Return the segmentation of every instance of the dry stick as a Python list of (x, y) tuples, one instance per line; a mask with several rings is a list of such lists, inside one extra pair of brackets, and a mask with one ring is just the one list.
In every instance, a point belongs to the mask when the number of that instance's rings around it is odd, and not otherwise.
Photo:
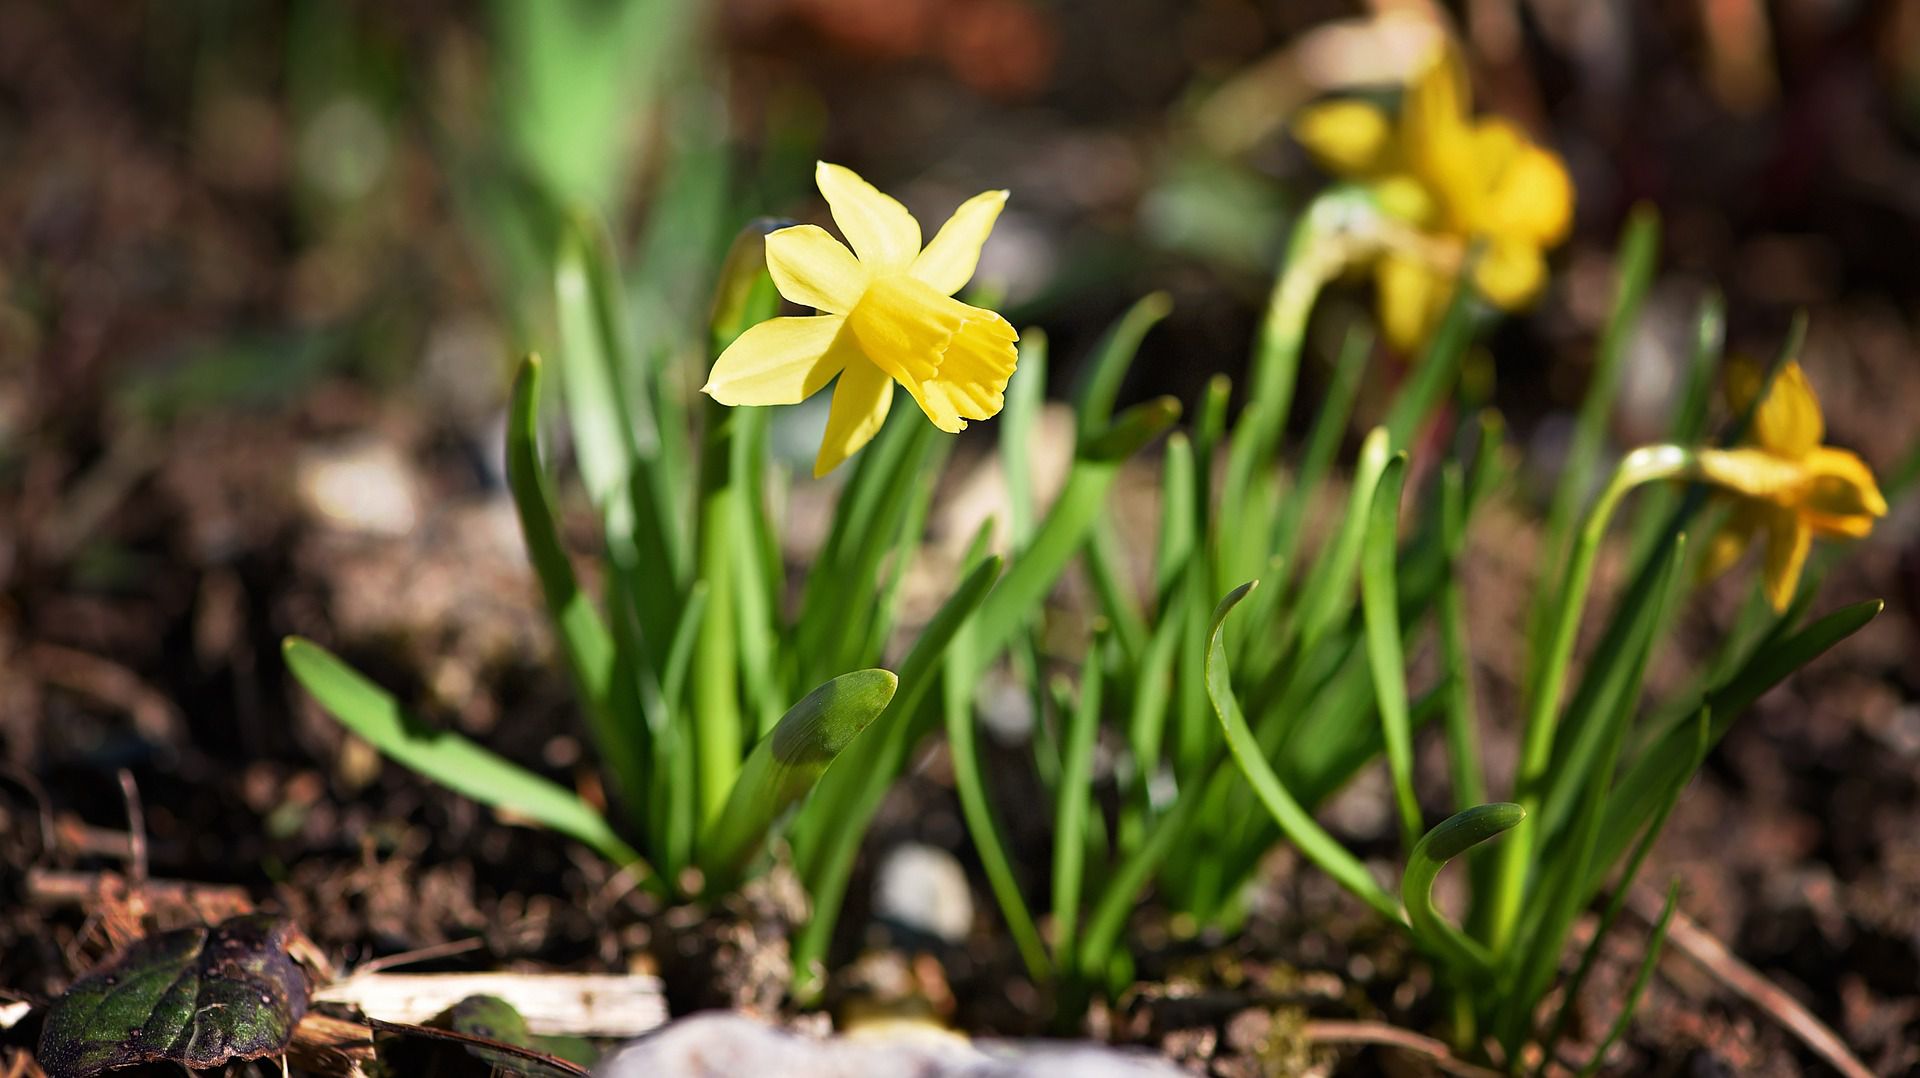
[(118, 779), (123, 795), (128, 819), (129, 875), (133, 889), (137, 892), (147, 881), (149, 864), (147, 838), (145, 830), (143, 805), (131, 771), (122, 767), (118, 772)]
[[(1668, 928), (1668, 940), (1698, 963), (1726, 987), (1772, 1017), (1846, 1078), (1873, 1078), (1872, 1072), (1857, 1059), (1839, 1036), (1785, 991), (1733, 954), (1719, 940), (1677, 909)], [(1628, 904), (1635, 914), (1650, 925), (1657, 921), (1664, 899), (1641, 885), (1635, 886)]]
[(1442, 1041), (1382, 1022), (1363, 1021), (1315, 1020), (1306, 1023), (1303, 1032), (1306, 1039), (1313, 1044), (1365, 1044), (1395, 1047), (1428, 1058), (1440, 1071), (1465, 1078), (1503, 1078), (1501, 1072), (1457, 1059)]

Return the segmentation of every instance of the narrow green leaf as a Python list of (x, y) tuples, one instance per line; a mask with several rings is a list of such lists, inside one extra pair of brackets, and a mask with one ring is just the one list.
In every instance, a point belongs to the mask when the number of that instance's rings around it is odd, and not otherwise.
[(1391, 436), (1385, 428), (1377, 428), (1364, 440), (1347, 506), (1339, 531), (1316, 559), (1297, 605), (1297, 630), (1293, 633), (1302, 651), (1310, 650), (1337, 620), (1341, 619), (1350, 609), (1352, 587), (1372, 509), (1375, 489), (1391, 457)]
[[(964, 676), (976, 668), (970, 621), (955, 632), (945, 657), (948, 674), (943, 680), (943, 704), (956, 790), (969, 833), (993, 893), (1030, 977), (1042, 984), (1050, 977), (1052, 966), (1031, 913), (1021, 893), (1001, 836), (1002, 830), (991, 805), (979, 759), (973, 703), (976, 685)], [(983, 528), (975, 549), (983, 549), (987, 529)]]
[(846, 674), (820, 685), (792, 707), (750, 753), (720, 814), (700, 837), (699, 860), (711, 886), (725, 889), (749, 867), (787, 812), (812, 789), (833, 762), (887, 707), (899, 686), (897, 676), (883, 669), (866, 669)]
[(1419, 839), (1423, 822), (1412, 782), (1412, 741), (1395, 576), (1398, 545), (1399, 507), (1407, 466), (1407, 455), (1398, 452), (1388, 461), (1377, 482), (1362, 551), (1361, 592), (1367, 650), (1404, 846), (1411, 849)]
[(392, 696), (312, 641), (290, 636), (282, 644), (287, 668), (334, 718), (393, 760), (470, 799), (514, 813), (582, 842), (619, 866), (638, 866), (656, 887), (659, 883), (636, 852), (617, 836), (605, 820), (574, 793), (451, 732), (428, 729), (406, 715)]
[(1043, 330), (1031, 327), (1022, 332), (1018, 345), (1017, 368), (1005, 392), (1005, 405), (998, 420), (999, 452), (1009, 500), (1008, 536), (1013, 550), (1023, 550), (1031, 540), (1036, 510), (1029, 464), (1034, 429), (1039, 420), (1044, 402), (1048, 365), (1048, 340)]
[(1410, 376), (1396, 394), (1384, 425), (1389, 434), (1389, 447), (1395, 451), (1408, 448), (1420, 425), (1451, 389), (1461, 360), (1473, 338), (1473, 314), (1475, 303), (1471, 266), (1479, 258), (1476, 251), (1457, 277), (1451, 299), (1440, 323), (1428, 341)]
[(1109, 329), (1096, 346), (1075, 396), (1076, 428), (1083, 438), (1106, 429), (1122, 384), (1145, 335), (1172, 311), (1172, 299), (1166, 292), (1154, 292), (1136, 301)]
[(1104, 677), (1101, 665), (1101, 641), (1097, 636), (1087, 652), (1080, 680), (1080, 700), (1072, 710), (1063, 748), (1063, 768), (1056, 806), (1052, 882), (1052, 899), (1056, 931), (1055, 954), (1058, 967), (1071, 973), (1078, 969), (1077, 955), (1081, 886), (1084, 872), (1092, 774)]
[(1457, 462), (1449, 462), (1442, 473), (1442, 542), (1449, 563), (1437, 601), (1440, 645), (1447, 680), (1444, 687), (1446, 702), (1445, 720), (1451, 782), (1456, 807), (1461, 810), (1485, 801), (1485, 787), (1474, 692), (1473, 657), (1468, 640), (1459, 564), (1467, 546), (1465, 481)]
[(1607, 1054), (1626, 1032), (1655, 970), (1677, 907), (1679, 884), (1677, 879), (1669, 885), (1662, 912), (1652, 929), (1646, 949), (1634, 981), (1623, 1000), (1619, 1014), (1588, 1062), (1579, 1072), (1580, 1078), (1588, 1078), (1597, 1073)]
[(1551, 634), (1549, 627), (1561, 605), (1560, 590), (1548, 583), (1567, 561), (1580, 508), (1592, 489), (1605, 440), (1606, 428), (1624, 369), (1627, 350), (1657, 263), (1660, 222), (1656, 210), (1644, 203), (1634, 208), (1619, 244), (1616, 300), (1597, 350), (1593, 374), (1575, 421), (1575, 426), (1549, 512), (1542, 561), (1542, 584), (1536, 587), (1527, 636), (1532, 645), (1524, 687), (1529, 694), (1536, 691)]
[[(1302, 521), (1316, 502), (1321, 485), (1338, 454), (1374, 347), (1374, 335), (1364, 323), (1357, 323), (1348, 331), (1324, 398), (1319, 402), (1305, 451), (1280, 508), (1274, 528), (1272, 555), (1284, 564), (1291, 564), (1298, 549)], [(1256, 595), (1255, 602), (1277, 603), (1285, 592), (1286, 578), (1275, 579), (1268, 596)], [(1251, 620), (1263, 625), (1268, 617), (1260, 615)]]
[(1230, 749), (1243, 774), (1283, 832), (1312, 861), (1344, 887), (1389, 920), (1404, 924), (1397, 902), (1379, 886), (1358, 859), (1315, 822), (1286, 789), (1261, 753), (1233, 695), (1222, 640), (1222, 630), (1226, 617), (1256, 584), (1250, 582), (1235, 589), (1222, 600), (1214, 614), (1206, 667), (1207, 692)]
[[(1003, 562), (998, 556), (987, 558), (965, 578), (922, 631), (898, 669), (901, 687), (870, 735), (856, 742), (844, 766), (830, 770), (794, 830), (796, 866), (814, 901), (814, 914), (793, 943), (797, 993), (806, 998), (819, 989), (814, 967), (823, 959), (865, 829), (921, 733), (919, 712), (955, 634), (995, 590)], [(929, 708), (930, 719), (937, 722), (938, 712)]]
[(1432, 885), (1445, 864), (1468, 850), (1511, 829), (1526, 815), (1523, 808), (1513, 803), (1494, 803), (1473, 807), (1456, 814), (1429, 831), (1412, 850), (1401, 885), (1401, 895), (1414, 936), (1423, 945), (1468, 977), (1481, 977), (1491, 971), (1491, 960), (1483, 946), (1447, 922), (1433, 907), (1431, 896)]
[(538, 399), (542, 365), (538, 357), (529, 355), (516, 378), (510, 404), (506, 446), (508, 479), (529, 555), (578, 691), (591, 730), (626, 805), (645, 805), (643, 782), (645, 759), (640, 747), (638, 717), (619, 715), (610, 701), (616, 669), (616, 652), (611, 637), (589, 598), (579, 587), (558, 532), (537, 441)]
[[(1759, 650), (1728, 682), (1708, 694), (1704, 702), (1712, 717), (1710, 744), (1717, 743), (1731, 725), (1760, 695), (1873, 619), (1885, 607), (1882, 601), (1870, 600), (1839, 609), (1802, 630)], [(1605, 819), (1593, 863), (1598, 866), (1612, 865), (1642, 823), (1656, 811), (1666, 790), (1687, 780), (1693, 754), (1686, 749), (1694, 734), (1686, 722), (1670, 728), (1635, 760), (1608, 800)]]

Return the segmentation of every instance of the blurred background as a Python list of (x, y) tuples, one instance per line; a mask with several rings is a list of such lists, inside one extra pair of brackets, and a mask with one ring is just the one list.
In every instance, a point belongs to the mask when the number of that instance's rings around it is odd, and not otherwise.
[[(125, 823), (117, 769), (138, 775), (156, 873), (279, 888), (319, 940), (368, 948), (482, 932), (496, 952), (575, 961), (606, 945), (576, 897), (600, 870), (390, 771), (294, 702), (274, 646), (289, 631), (333, 642), (358, 665), (517, 757), (585, 783), (593, 773), (542, 628), (500, 482), (500, 410), (515, 357), (552, 344), (550, 234), (564, 214), (598, 216), (622, 255), (631, 331), (649, 354), (697, 371), (714, 264), (740, 223), (762, 213), (825, 221), (809, 180), (816, 157), (851, 165), (932, 224), (979, 189), (1014, 192), (981, 268), (1016, 325), (1045, 328), (1056, 396), (1109, 320), (1148, 290), (1169, 292), (1174, 315), (1149, 337), (1124, 396), (1172, 393), (1191, 404), (1211, 374), (1240, 375), (1292, 211), (1325, 182), (1285, 133), (1289, 112), (1326, 91), (1390, 82), (1415, 59), (1377, 17), (1406, 10), (1448, 20), (1466, 45), (1479, 108), (1509, 115), (1566, 158), (1577, 188), (1577, 223), (1542, 302), (1488, 337), (1480, 369), (1537, 473), (1549, 476), (1612, 295), (1613, 242), (1631, 205), (1650, 201), (1663, 215), (1662, 261), (1613, 431), (1625, 446), (1663, 431), (1700, 296), (1725, 293), (1732, 351), (1770, 357), (1798, 310), (1811, 317), (1805, 363), (1827, 406), (1832, 440), (1860, 451), (1890, 486), (1911, 473), (1920, 366), (1920, 0), (1472, 0), (1444, 5), (1326, 0), (497, 0), (493, 3), (186, 0), (0, 0), (0, 788), (14, 824), (45, 808), (67, 843)], [(1910, 506), (1828, 583), (1834, 601), (1885, 595), (1889, 616), (1764, 705), (1718, 752), (1661, 853), (1690, 883), (1693, 913), (1746, 957), (1809, 994), (1856, 1043), (1898, 1045), (1920, 1026), (1920, 671), (1913, 616), (1920, 590)], [(1517, 630), (1531, 571), (1526, 525), (1517, 521), (1478, 569), (1480, 649)], [(1778, 1035), (1727, 1009), (1673, 1034), (1738, 1061), (1791, 1056)], [(0, 916), (0, 984), (46, 976), (51, 942)], [(962, 846), (950, 806), (887, 825), (937, 845)], [(26, 825), (0, 828), (6, 864), (37, 859), (43, 837)], [(1744, 579), (1717, 592), (1696, 631), (1732, 618)], [(1352, 287), (1318, 317), (1332, 324), (1367, 304)], [(1327, 369), (1310, 354), (1299, 400), (1312, 402)], [(1492, 714), (1509, 674), (1493, 662)]]

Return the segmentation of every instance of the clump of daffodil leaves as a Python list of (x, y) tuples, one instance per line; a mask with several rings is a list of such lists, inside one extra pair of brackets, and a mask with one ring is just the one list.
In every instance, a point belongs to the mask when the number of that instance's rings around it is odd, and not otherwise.
[(1294, 135), (1320, 166), (1367, 189), (1388, 221), (1405, 227), (1384, 239), (1372, 264), (1381, 331), (1389, 343), (1406, 354), (1427, 339), (1439, 321), (1452, 292), (1454, 280), (1473, 243), (1485, 244), (1472, 272), (1475, 290), (1492, 305), (1507, 312), (1525, 307), (1539, 294), (1547, 278), (1545, 251), (1565, 239), (1572, 218), (1573, 188), (1562, 160), (1502, 117), (1472, 117), (1465, 65), (1454, 47), (1442, 46), (1421, 67), (1402, 95), (1397, 116), (1368, 101), (1341, 98), (1309, 105), (1294, 118)]
[(802, 224), (774, 231), (766, 237), (766, 264), (778, 290), (787, 299), (822, 312), (814, 316), (773, 318), (750, 328), (719, 356), (703, 391), (724, 405), (788, 405), (810, 397), (838, 375), (827, 426), (814, 468), (816, 477), (827, 474), (871, 440), (887, 418), (895, 384), (903, 385), (936, 428), (952, 433), (999, 413), (1016, 361), (1016, 332), (1001, 315), (952, 298), (974, 274), (982, 248), (1006, 200), (1005, 190), (983, 192), (964, 203), (923, 248), (920, 225), (904, 206), (843, 166), (820, 162), (815, 180), (851, 250), (818, 226)]
[(1784, 364), (1763, 399), (1753, 405), (1765, 375), (1755, 364), (1738, 361), (1729, 365), (1725, 386), (1729, 407), (1737, 414), (1754, 409), (1749, 435), (1743, 445), (1727, 449), (1702, 449), (1693, 454), (1693, 473), (1733, 494), (1737, 500), (1729, 520), (1711, 541), (1702, 569), (1709, 576), (1725, 571), (1757, 540), (1764, 541), (1763, 575), (1766, 593), (1775, 610), (1784, 610), (1793, 597), (1814, 537), (1863, 538), (1887, 511), (1887, 503), (1867, 465), (1855, 453), (1823, 444), (1825, 424), (1818, 398), (1797, 361)]

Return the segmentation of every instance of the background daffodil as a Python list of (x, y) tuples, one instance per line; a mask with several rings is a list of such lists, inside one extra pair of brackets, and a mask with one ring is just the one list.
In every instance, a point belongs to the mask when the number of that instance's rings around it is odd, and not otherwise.
[(824, 475), (866, 444), (886, 421), (896, 381), (906, 388), (930, 420), (943, 431), (959, 432), (969, 420), (987, 419), (1001, 410), (1005, 387), (1016, 366), (1015, 330), (1001, 315), (951, 298), (974, 274), (982, 248), (1007, 198), (1006, 190), (985, 192), (965, 201), (923, 249), (919, 223), (902, 205), (842, 166), (820, 162), (815, 180), (851, 250), (816, 225), (801, 225), (777, 230), (766, 237), (766, 261), (781, 295), (823, 313), (815, 316), (774, 318), (747, 329), (717, 359), (703, 392), (725, 405), (783, 405), (801, 402), (838, 376), (824, 438), (815, 462), (814, 475)]
[(1546, 279), (1544, 251), (1564, 239), (1572, 222), (1573, 188), (1562, 161), (1503, 118), (1471, 119), (1464, 62), (1452, 47), (1439, 49), (1406, 89), (1396, 118), (1369, 102), (1341, 98), (1306, 107), (1294, 118), (1294, 135), (1324, 168), (1366, 186), (1385, 215), (1411, 226), (1414, 235), (1386, 243), (1373, 266), (1383, 335), (1402, 352), (1416, 348), (1436, 325), (1452, 293), (1454, 277), (1470, 243), (1481, 240), (1486, 245), (1474, 269), (1474, 286), (1486, 300), (1502, 310), (1516, 310), (1535, 299)]
[[(1797, 362), (1787, 362), (1754, 412), (1747, 444), (1728, 450), (1703, 449), (1693, 456), (1697, 475), (1740, 496), (1732, 516), (1710, 544), (1702, 568), (1709, 577), (1724, 571), (1758, 539), (1765, 541), (1764, 571), (1766, 594), (1776, 610), (1784, 609), (1792, 599), (1814, 536), (1864, 538), (1888, 507), (1869, 467), (1854, 452), (1823, 445), (1824, 421), (1817, 397)], [(1765, 376), (1749, 362), (1730, 364), (1725, 388), (1730, 407), (1738, 415), (1751, 406)]]

